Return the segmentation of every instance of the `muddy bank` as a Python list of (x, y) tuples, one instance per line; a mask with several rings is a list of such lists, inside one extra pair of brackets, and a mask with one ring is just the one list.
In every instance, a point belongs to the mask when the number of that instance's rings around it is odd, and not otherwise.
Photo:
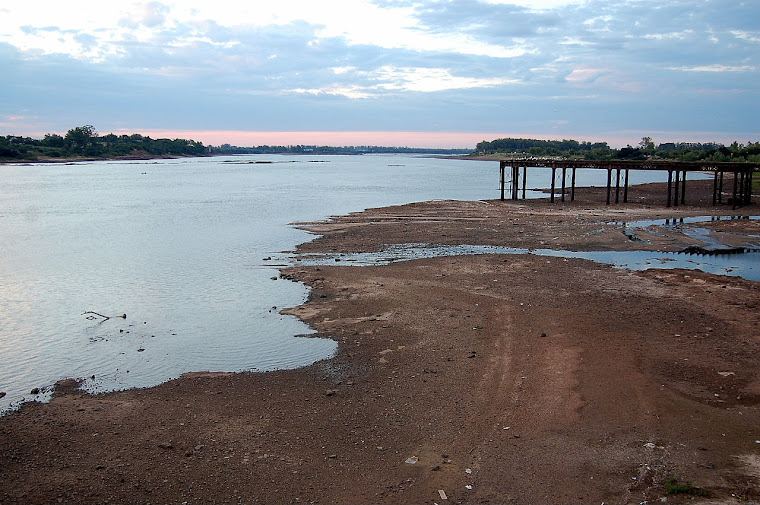
[[(483, 255), (418, 260), (379, 267), (295, 266), (282, 273), (314, 288), (307, 304), (288, 310), (340, 344), (336, 358), (304, 369), (260, 374), (192, 374), (154, 388), (87, 397), (69, 386), (50, 404), (25, 406), (20, 412), (0, 418), (0, 495), (2, 503), (308, 503), (637, 503), (665, 498), (670, 502), (760, 500), (760, 311), (760, 283), (682, 270), (629, 272), (582, 260), (520, 255)], [(323, 237), (302, 246), (302, 252), (376, 250), (393, 243), (485, 244), (619, 250), (641, 248), (622, 233), (618, 221), (705, 214), (705, 207), (669, 209), (645, 203), (612, 207), (582, 201), (553, 206), (545, 202), (435, 202), (378, 209), (306, 226)], [(736, 243), (751, 243), (760, 232), (756, 221), (728, 221), (707, 225), (730, 233)], [(647, 248), (677, 250), (694, 239), (675, 233), (653, 236)], [(665, 483), (671, 478), (691, 483), (693, 494), (702, 489), (708, 495), (668, 494)], [(758, 214), (755, 205), (741, 212)]]

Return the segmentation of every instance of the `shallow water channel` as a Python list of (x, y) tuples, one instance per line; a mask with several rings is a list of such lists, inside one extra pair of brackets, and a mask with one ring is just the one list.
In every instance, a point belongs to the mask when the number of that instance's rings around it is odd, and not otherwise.
[(666, 220), (662, 219), (620, 223), (621, 231), (632, 241), (643, 242), (635, 233), (639, 230), (646, 230), (650, 233), (659, 234), (658, 227), (675, 231), (702, 242), (703, 246), (679, 252), (661, 252), (644, 250), (626, 251), (579, 251), (517, 248), (486, 245), (464, 245), (404, 244), (391, 246), (379, 252), (365, 253), (317, 254), (303, 257), (298, 262), (304, 265), (336, 265), (371, 266), (386, 265), (394, 262), (428, 258), (464, 255), (499, 254), (529, 254), (565, 258), (580, 258), (611, 265), (617, 268), (635, 270), (658, 269), (692, 269), (714, 274), (742, 277), (749, 280), (760, 281), (760, 235), (755, 246), (748, 248), (735, 248), (722, 243), (719, 236), (711, 233), (708, 229), (683, 225), (734, 219), (760, 219), (760, 216), (745, 217), (713, 216), (700, 216)]

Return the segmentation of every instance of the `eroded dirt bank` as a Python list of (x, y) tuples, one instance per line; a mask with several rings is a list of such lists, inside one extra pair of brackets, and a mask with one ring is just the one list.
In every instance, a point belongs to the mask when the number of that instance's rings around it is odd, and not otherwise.
[[(5, 503), (308, 503), (637, 503), (665, 498), (670, 502), (760, 500), (760, 283), (690, 271), (628, 272), (582, 260), (520, 255), (487, 255), (428, 259), (376, 267), (329, 266), (288, 268), (282, 274), (313, 286), (310, 302), (289, 310), (341, 344), (336, 358), (304, 369), (260, 374), (192, 374), (155, 388), (90, 397), (66, 388), (51, 404), (31, 405), (0, 419), (0, 502)], [(603, 249), (642, 248), (624, 235), (616, 221), (705, 214), (705, 207), (607, 206), (579, 202), (554, 206), (541, 202), (434, 202), (368, 211), (308, 227), (325, 236), (303, 246), (303, 252), (377, 250), (384, 244), (411, 242)], [(736, 244), (750, 244), (760, 232), (758, 221), (728, 221), (708, 224), (729, 233)], [(650, 248), (678, 250), (692, 240), (672, 233), (650, 236)], [(689, 482), (709, 495), (665, 494), (668, 477)], [(741, 212), (758, 214), (754, 205)]]

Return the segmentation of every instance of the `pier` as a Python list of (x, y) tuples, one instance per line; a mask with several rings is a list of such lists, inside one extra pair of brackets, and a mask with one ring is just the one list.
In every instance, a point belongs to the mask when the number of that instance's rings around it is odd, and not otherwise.
[[(501, 200), (505, 200), (506, 193), (507, 169), (511, 170), (510, 180), (511, 184), (510, 199), (515, 200), (526, 197), (528, 169), (533, 167), (550, 168), (552, 172), (550, 202), (555, 203), (557, 172), (561, 170), (561, 187), (560, 200), (564, 202), (568, 185), (570, 189), (570, 200), (575, 201), (577, 169), (607, 170), (606, 205), (612, 204), (613, 180), (614, 173), (614, 203), (620, 203), (621, 192), (623, 204), (628, 202), (629, 176), (630, 170), (655, 170), (668, 172), (667, 196), (666, 203), (668, 207), (686, 204), (687, 184), (687, 172), (714, 173), (712, 204), (716, 205), (723, 204), (724, 186), (724, 179), (727, 173), (733, 176), (727, 183), (731, 185), (730, 191), (731, 197), (726, 203), (733, 205), (733, 208), (750, 204), (752, 200), (752, 173), (760, 169), (760, 164), (752, 163), (710, 162), (686, 162), (655, 160), (637, 161), (588, 160), (513, 159), (500, 161), (500, 188)], [(568, 184), (568, 171), (571, 179)]]

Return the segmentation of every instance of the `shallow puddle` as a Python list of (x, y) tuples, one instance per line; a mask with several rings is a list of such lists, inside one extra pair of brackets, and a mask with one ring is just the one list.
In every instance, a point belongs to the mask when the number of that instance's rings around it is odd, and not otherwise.
[(427, 246), (416, 244), (409, 244), (394, 247), (375, 253), (359, 253), (312, 255), (302, 257), (298, 262), (303, 265), (332, 265), (371, 266), (386, 265), (394, 262), (428, 258), (468, 255), (495, 254), (533, 254), (543, 256), (585, 259), (611, 265), (617, 268), (635, 270), (680, 268), (704, 271), (708, 273), (742, 277), (749, 280), (760, 281), (760, 251), (754, 251), (737, 254), (699, 254), (646, 251), (578, 251), (514, 248), (480, 245), (440, 246)]
[[(707, 254), (746, 252), (744, 248), (732, 246), (721, 242), (720, 238), (721, 232), (702, 227), (686, 226), (699, 223), (725, 221), (748, 220), (760, 220), (760, 216), (695, 216), (672, 219), (645, 220), (628, 223), (624, 222), (620, 223), (623, 232), (629, 239), (637, 242), (648, 243), (636, 233), (640, 230), (644, 230), (653, 235), (664, 236), (659, 230), (666, 230), (673, 233), (679, 233), (696, 240), (700, 241), (703, 245), (693, 249), (692, 252)], [(759, 239), (754, 248), (760, 248), (760, 236), (754, 235), (745, 235), (746, 237)]]

